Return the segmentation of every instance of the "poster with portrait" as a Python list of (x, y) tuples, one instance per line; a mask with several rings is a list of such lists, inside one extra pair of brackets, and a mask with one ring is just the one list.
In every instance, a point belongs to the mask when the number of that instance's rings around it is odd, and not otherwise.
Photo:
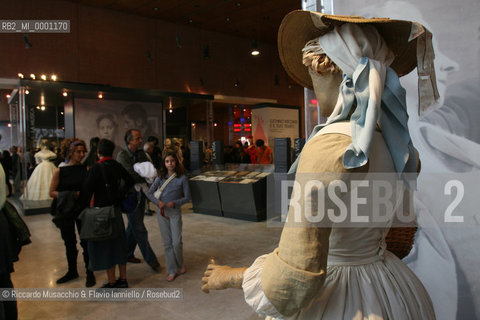
[(88, 143), (91, 138), (96, 137), (112, 140), (116, 144), (115, 153), (125, 147), (124, 138), (125, 132), (129, 129), (139, 129), (145, 142), (149, 136), (156, 136), (161, 142), (162, 138), (162, 106), (161, 102), (140, 102), (113, 100), (91, 99), (75, 99), (74, 103), (75, 125), (75, 136), (84, 140)]
[[(420, 279), (430, 295), (438, 319), (480, 319), (480, 252), (477, 247), (480, 242), (480, 221), (478, 193), (480, 170), (480, 114), (478, 89), (480, 85), (480, 23), (478, 18), (480, 11), (480, 2), (476, 0), (447, 1), (443, 0), (366, 0), (360, 1), (334, 0), (334, 13), (342, 15), (360, 15), (366, 17), (384, 17), (419, 22), (432, 32), (435, 57), (436, 76), (440, 98), (432, 108), (422, 115), (418, 115), (417, 70), (399, 79), (407, 91), (408, 122), (411, 138), (420, 155), (421, 167), (415, 194), (415, 209), (418, 217), (419, 227), (412, 252), (403, 260)], [(448, 195), (453, 180), (459, 188)], [(459, 200), (452, 205), (454, 194)], [(441, 200), (447, 196), (452, 196), (446, 201)]]

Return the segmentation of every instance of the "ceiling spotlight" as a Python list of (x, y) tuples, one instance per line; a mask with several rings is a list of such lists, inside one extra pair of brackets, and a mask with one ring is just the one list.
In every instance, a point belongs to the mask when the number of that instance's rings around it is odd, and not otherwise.
[(256, 39), (253, 39), (252, 42), (252, 47), (250, 52), (252, 56), (256, 56), (260, 54), (260, 52), (258, 48), (258, 44)]
[(10, 122), (9, 124), (8, 122), (7, 127), (11, 128), (12, 126)]
[(235, 87), (238, 87), (239, 85), (239, 81), (237, 78), (234, 84)]
[(99, 99), (103, 99), (103, 94), (101, 93), (99, 93), (98, 96)]
[(12, 96), (10, 94), (6, 94), (6, 98), (8, 99)]
[(65, 97), (69, 96), (67, 95), (69, 94), (65, 91), (61, 94)]
[(40, 106), (36, 106), (36, 109), (40, 110)]
[(25, 90), (25, 94), (29, 95), (27, 94), (29, 94), (29, 90)]
[(40, 110), (44, 111), (45, 110), (45, 106), (41, 106), (40, 109)]
[(53, 81), (56, 81), (57, 79), (57, 77), (54, 73), (51, 77), (52, 82)]
[(195, 121), (194, 123), (193, 121), (191, 124), (192, 127), (195, 127), (196, 125)]
[(24, 77), (25, 76), (21, 73), (19, 73), (17, 74), (18, 78), (19, 78), (23, 79)]
[(23, 36), (23, 40), (25, 44), (25, 48), (28, 49), (32, 47), (32, 44), (29, 42), (28, 37), (26, 34)]
[(169, 113), (173, 113), (173, 109), (169, 109)]
[(31, 73), (30, 76), (31, 79), (34, 80), (35, 80), (36, 77), (35, 74)]
[(41, 77), (42, 80), (46, 80), (46, 75), (42, 74)]

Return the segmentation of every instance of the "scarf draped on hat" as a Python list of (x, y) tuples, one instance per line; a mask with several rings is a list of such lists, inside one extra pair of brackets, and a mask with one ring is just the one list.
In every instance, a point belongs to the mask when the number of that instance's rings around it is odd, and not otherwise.
[[(393, 54), (388, 48), (384, 40), (373, 26), (347, 23), (336, 27), (332, 31), (318, 38), (319, 44), (323, 50), (344, 72), (343, 79), (339, 89), (339, 96), (336, 106), (326, 123), (315, 127), (309, 139), (325, 126), (335, 122), (347, 120), (352, 108), (356, 104), (356, 108), (350, 118), (352, 137), (352, 142), (347, 148), (343, 157), (343, 166), (348, 169), (360, 167), (367, 163), (371, 144), (377, 124), (380, 128), (394, 162), (397, 173), (410, 172), (416, 172), (416, 157), (409, 133), (407, 124), (408, 118), (406, 104), (405, 90), (400, 84), (398, 76), (389, 66), (394, 58)], [(290, 173), (296, 172), (300, 156), (290, 168)]]

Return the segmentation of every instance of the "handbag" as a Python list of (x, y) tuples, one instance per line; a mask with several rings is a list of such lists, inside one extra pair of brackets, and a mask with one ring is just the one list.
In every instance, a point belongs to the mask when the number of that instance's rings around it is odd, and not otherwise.
[[(116, 222), (115, 207), (112, 200), (112, 205), (103, 207), (88, 207), (83, 210), (78, 217), (81, 221), (80, 239), (91, 241), (98, 241), (112, 239), (118, 237), (118, 228), (116, 228)], [(107, 178), (106, 177), (104, 165), (101, 164), (103, 178), (105, 182), (106, 189), (109, 197), (111, 200), (111, 193)]]
[(108, 206), (104, 207), (90, 207), (83, 210), (79, 216), (81, 223), (80, 239), (83, 240), (94, 241), (98, 241), (112, 239), (117, 237), (118, 235), (115, 231), (114, 225), (116, 221), (115, 216), (115, 210), (114, 206)]
[(173, 173), (163, 184), (161, 187), (154, 192), (154, 197), (159, 200), (163, 191), (168, 184), (169, 183), (176, 177), (176, 173)]

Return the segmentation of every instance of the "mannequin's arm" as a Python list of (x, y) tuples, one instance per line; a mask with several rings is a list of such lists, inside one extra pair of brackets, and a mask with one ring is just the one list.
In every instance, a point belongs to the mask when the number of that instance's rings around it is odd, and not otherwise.
[(221, 290), (229, 288), (242, 288), (243, 276), (244, 273), (247, 268), (234, 268), (227, 266), (222, 266), (214, 264), (209, 264), (206, 270), (202, 279), (203, 284), (202, 289), (205, 293), (209, 293), (209, 290)]

